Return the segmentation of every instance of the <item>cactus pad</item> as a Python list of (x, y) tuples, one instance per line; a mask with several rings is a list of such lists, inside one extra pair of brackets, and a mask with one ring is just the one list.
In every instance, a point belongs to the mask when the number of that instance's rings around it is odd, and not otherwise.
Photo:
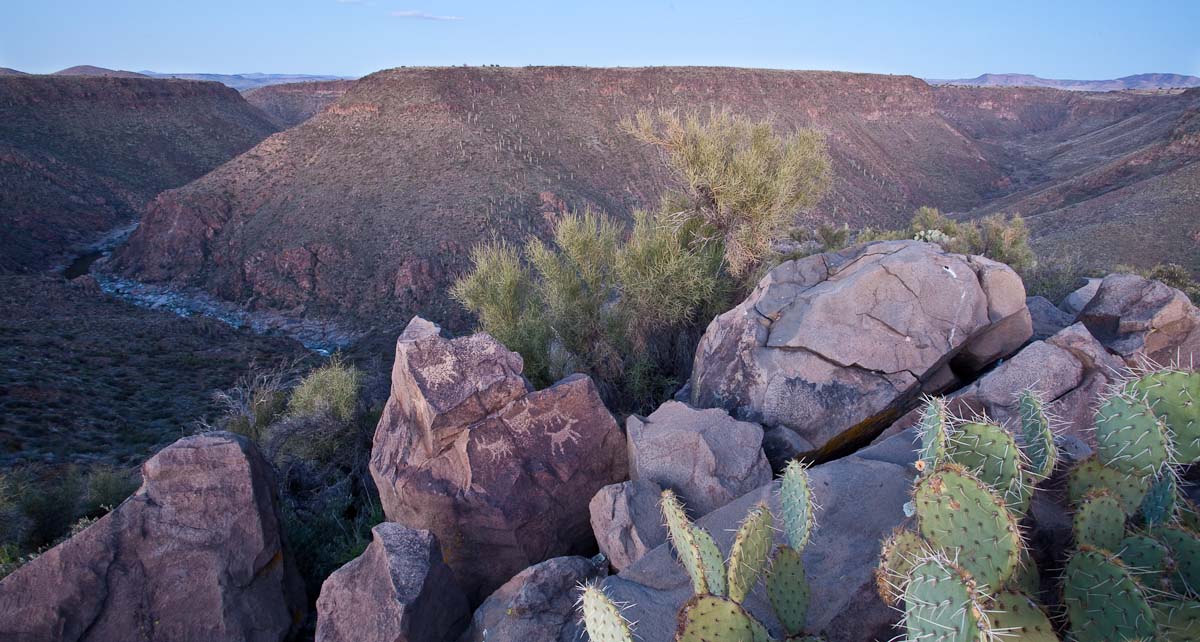
[(989, 485), (1003, 497), (1006, 507), (1021, 508), (1025, 499), (1024, 480), (1020, 459), (1020, 452), (1014, 438), (999, 426), (982, 423), (964, 423), (952, 431), (948, 456), (949, 460), (966, 468), (978, 479)]
[(1145, 535), (1130, 535), (1121, 542), (1116, 551), (1120, 560), (1131, 570), (1139, 574), (1141, 582), (1151, 589), (1169, 590), (1171, 586), (1165, 571), (1172, 565), (1167, 547), (1152, 537)]
[(772, 516), (766, 505), (761, 503), (751, 510), (742, 522), (736, 534), (732, 547), (728, 571), (728, 597), (740, 605), (756, 583), (766, 564), (773, 545)]
[(1041, 398), (1033, 390), (1025, 390), (1018, 397), (1018, 409), (1022, 429), (1023, 451), (1029, 463), (1029, 470), (1038, 481), (1048, 478), (1054, 470), (1058, 460), (1058, 451), (1050, 421)]
[(925, 402), (920, 419), (916, 426), (921, 444), (916, 464), (917, 470), (923, 473), (932, 472), (946, 459), (949, 440), (949, 416), (944, 399), (937, 397), (929, 397)]
[(766, 579), (766, 584), (770, 601), (779, 620), (788, 636), (797, 636), (802, 632), (806, 623), (810, 597), (810, 590), (806, 577), (804, 566), (799, 553), (790, 547), (782, 546), (777, 549)]
[(1068, 493), (1071, 504), (1078, 504), (1086, 494), (1094, 490), (1104, 488), (1110, 490), (1119, 501), (1126, 515), (1133, 515), (1139, 508), (1149, 488), (1150, 482), (1149, 478), (1125, 474), (1103, 465), (1094, 455), (1078, 463), (1071, 472), (1068, 482)]
[(1011, 578), (1018, 565), (1021, 543), (1017, 523), (996, 494), (987, 486), (956, 465), (947, 464), (917, 482), (913, 496), (920, 534), (935, 547), (947, 552), (984, 587), (999, 588)]
[(697, 595), (692, 598), (678, 614), (678, 625), (675, 642), (764, 642), (770, 639), (765, 629), (737, 603), (724, 598), (708, 595)]
[(1186, 463), (1200, 462), (1200, 372), (1189, 372), (1165, 370), (1151, 373), (1129, 383), (1126, 389), (1134, 394), (1143, 396), (1156, 415), (1165, 422), (1171, 434), (1179, 461)]
[(993, 596), (988, 606), (986, 614), (991, 634), (998, 640), (1011, 639), (1027, 642), (1057, 642), (1058, 640), (1051, 623), (1043, 611), (1025, 594), (1009, 591), (1003, 591)]
[(887, 604), (896, 606), (903, 597), (903, 586), (916, 560), (931, 554), (925, 543), (918, 534), (901, 525), (894, 530), (890, 537), (886, 539), (881, 547), (880, 561), (876, 569), (876, 582), (878, 592)]
[(904, 595), (905, 609), (903, 624), (909, 640), (940, 640), (944, 642), (979, 642), (988, 639), (988, 622), (984, 614), (983, 602), (969, 573), (951, 563), (939, 554), (918, 561), (914, 566), (907, 581)]
[(1160, 631), (1160, 639), (1164, 642), (1194, 642), (1200, 639), (1200, 603), (1194, 601), (1178, 599), (1157, 601), (1153, 606), (1154, 615)]
[(780, 516), (784, 532), (789, 545), (798, 551), (803, 551), (809, 540), (814, 527), (814, 504), (807, 471), (804, 465), (793, 460), (785, 467), (780, 484)]
[(1178, 593), (1200, 596), (1200, 537), (1194, 532), (1182, 527), (1162, 527), (1153, 530), (1152, 534), (1167, 547), (1174, 562), (1174, 571), (1170, 577), (1174, 590)]
[(710, 534), (702, 528), (696, 525), (692, 525), (691, 530), (698, 552), (702, 570), (705, 574), (706, 585), (710, 594), (720, 596), (725, 595), (727, 582), (723, 555)]
[(1029, 548), (1022, 547), (1018, 568), (1007, 586), (1010, 590), (1028, 595), (1038, 595), (1041, 587), (1040, 572), (1033, 558)]
[(670, 489), (662, 491), (660, 504), (668, 529), (669, 539), (680, 560), (692, 581), (694, 592), (698, 594), (711, 593), (715, 595), (723, 595), (725, 582), (723, 558), (707, 532), (691, 523), (676, 495)]
[(1099, 489), (1091, 492), (1078, 504), (1073, 519), (1073, 531), (1077, 545), (1086, 545), (1112, 552), (1118, 551), (1125, 532), (1125, 515), (1118, 500), (1107, 489)]
[(579, 600), (588, 637), (594, 642), (633, 642), (633, 638), (628, 621), (623, 616), (620, 610), (603, 592), (597, 585), (584, 585)]
[(1072, 638), (1078, 642), (1108, 642), (1116, 640), (1154, 639), (1155, 625), (1146, 591), (1127, 568), (1115, 558), (1101, 551), (1084, 546), (1072, 556), (1065, 569), (1063, 595)]
[(1097, 411), (1095, 421), (1098, 458), (1105, 465), (1125, 474), (1143, 477), (1155, 475), (1172, 461), (1171, 444), (1163, 424), (1154, 414), (1144, 400), (1134, 395), (1120, 394), (1107, 398)]
[(1173, 519), (1176, 511), (1176, 480), (1174, 472), (1168, 469), (1162, 472), (1157, 479), (1153, 481), (1148, 492), (1141, 503), (1140, 512), (1147, 526), (1153, 527), (1167, 523)]

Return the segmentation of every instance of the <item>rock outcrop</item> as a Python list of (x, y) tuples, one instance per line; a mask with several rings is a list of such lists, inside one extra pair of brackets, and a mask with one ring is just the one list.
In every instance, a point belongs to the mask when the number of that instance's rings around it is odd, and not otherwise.
[(475, 604), (518, 572), (549, 557), (594, 552), (588, 509), (588, 502), (602, 487), (628, 478), (624, 436), (604, 406), (592, 381), (584, 375), (573, 375), (544, 390), (533, 392), (521, 375), (522, 359), (486, 334), (451, 339), (441, 338), (438, 326), (416, 317), (398, 339), (390, 396), (375, 434), (370, 466), (388, 520), (433, 532), (441, 543), (444, 559)]
[[(900, 616), (878, 597), (874, 576), (880, 544), (904, 518), (902, 506), (908, 500), (914, 471), (914, 432), (908, 431), (856, 454), (811, 468), (809, 472), (815, 502), (817, 527), (803, 557), (812, 592), (807, 633), (820, 635), (829, 642), (855, 642), (891, 639), (896, 632), (891, 628)], [(674, 559), (669, 544), (664, 544), (618, 575), (603, 580), (603, 589), (617, 603), (629, 604), (623, 614), (636, 624), (636, 633), (643, 642), (668, 642), (673, 639), (677, 611), (692, 594), (692, 585), (679, 563)], [(767, 501), (778, 515), (778, 483), (773, 481), (697, 521), (711, 533), (724, 554), (728, 554), (738, 524), (758, 501)], [(760, 583), (747, 600), (747, 608), (778, 636), (781, 632)], [(580, 626), (572, 621), (560, 638), (525, 639), (529, 642), (578, 638)]]
[(762, 449), (764, 431), (757, 424), (735, 420), (722, 409), (698, 410), (678, 401), (667, 401), (646, 418), (630, 415), (626, 423), (630, 472), (631, 479), (652, 481), (660, 487), (673, 489), (694, 516), (702, 516), (770, 481), (772, 473)]
[(179, 642), (280, 642), (289, 638), (304, 617), (303, 585), (284, 548), (270, 467), (249, 441), (227, 433), (211, 433), (181, 439), (154, 456), (143, 465), (143, 484), (136, 494), (85, 530), (43, 554), (0, 581), (0, 638), (8, 642), (113, 641), (145, 640)]
[(600, 551), (605, 555), (614, 569), (621, 570), (628, 567), (640, 559), (647, 553), (667, 540), (667, 531), (659, 506), (662, 488), (657, 484), (644, 478), (606, 486), (595, 495), (589, 504), (590, 520)]
[(1033, 296), (1026, 299), (1026, 304), (1030, 312), (1033, 330), (1032, 340), (1043, 340), (1053, 335), (1072, 324), (1074, 320), (1074, 315), (1065, 312), (1057, 307), (1050, 301), (1044, 297), (1038, 296)]
[(711, 322), (697, 350), (691, 384), (692, 403), (698, 407), (723, 407), (737, 418), (792, 429), (826, 454), (868, 441), (905, 411), (920, 393), (940, 393), (1019, 348), (1033, 333), (1022, 281), (1009, 267), (981, 257), (951, 254), (932, 244), (908, 241), (874, 243), (785, 263), (770, 271), (747, 300)]
[(1200, 313), (1185, 294), (1162, 283), (1131, 274), (1110, 274), (1104, 278), (1094, 296), (1079, 314), (1078, 319), (1110, 351), (1119, 356), (1132, 366), (1142, 366), (1145, 359), (1160, 365), (1200, 363)]
[(519, 573), (487, 598), (474, 614), (471, 628), (459, 642), (488, 642), (497, 641), (532, 642), (578, 642), (581, 638), (569, 636), (567, 624), (578, 619), (575, 604), (577, 587), (582, 583), (605, 577), (607, 573), (607, 565), (602, 558), (589, 558), (574, 556), (554, 558), (537, 564)]
[(385, 522), (372, 528), (372, 541), (363, 554), (336, 571), (323, 583), (317, 605), (316, 642), (435, 642), (452, 640), (465, 629), (470, 613), (466, 596), (443, 561), (437, 540), (432, 533)]

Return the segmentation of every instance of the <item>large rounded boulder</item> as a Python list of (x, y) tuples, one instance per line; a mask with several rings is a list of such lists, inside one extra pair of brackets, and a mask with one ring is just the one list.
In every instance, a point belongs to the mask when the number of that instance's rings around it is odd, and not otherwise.
[(784, 263), (767, 273), (747, 300), (713, 320), (698, 346), (691, 383), (691, 403), (697, 407), (723, 407), (739, 419), (792, 429), (824, 455), (866, 443), (904, 412), (921, 393), (937, 393), (950, 389), (1021, 347), (1033, 333), (1022, 280), (1011, 268), (986, 258), (949, 253), (937, 245), (910, 240), (873, 243)]

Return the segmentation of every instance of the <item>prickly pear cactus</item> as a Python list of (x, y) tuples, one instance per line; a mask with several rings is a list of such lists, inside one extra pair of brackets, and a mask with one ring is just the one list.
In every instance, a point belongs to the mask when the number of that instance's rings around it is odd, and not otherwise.
[(692, 581), (694, 592), (698, 594), (710, 593), (714, 595), (723, 595), (725, 591), (725, 573), (723, 557), (708, 533), (690, 522), (682, 505), (673, 491), (667, 489), (662, 492), (660, 505), (668, 528), (669, 538), (680, 560)]
[(1171, 370), (1164, 370), (1147, 374), (1127, 384), (1126, 391), (1145, 397), (1147, 404), (1159, 418), (1163, 420), (1171, 433), (1178, 459), (1182, 463), (1200, 463), (1200, 373)]
[(1133, 515), (1139, 508), (1150, 486), (1150, 478), (1125, 474), (1104, 465), (1093, 455), (1079, 463), (1071, 472), (1068, 482), (1068, 491), (1069, 499), (1072, 504), (1078, 504), (1088, 492), (1102, 488), (1110, 490), (1119, 501), (1126, 515)]
[(579, 604), (582, 610), (584, 622), (589, 637), (592, 642), (633, 642), (633, 636), (628, 622), (623, 616), (620, 611), (596, 584), (588, 584), (583, 587), (579, 600)]
[(1000, 493), (1008, 507), (1020, 514), (1024, 514), (1025, 504), (1030, 496), (1021, 465), (1021, 453), (1014, 438), (1002, 428), (992, 424), (969, 422), (961, 425), (952, 430), (948, 457), (949, 461), (962, 465), (976, 477)]
[(791, 547), (781, 546), (777, 550), (766, 578), (766, 582), (769, 598), (776, 615), (788, 636), (793, 637), (801, 634), (806, 623), (810, 597), (810, 588), (807, 582), (804, 566), (799, 553)]
[(934, 555), (918, 561), (911, 570), (904, 592), (905, 609), (902, 625), (906, 631), (908, 640), (939, 640), (945, 642), (980, 642), (989, 639), (989, 623), (985, 615), (983, 600), (970, 574), (941, 555)]
[(1043, 611), (1026, 594), (1010, 591), (1003, 591), (992, 596), (985, 613), (991, 630), (998, 640), (1011, 639), (1023, 642), (1058, 642), (1053, 626)]
[(1012, 592), (1018, 592), (1028, 596), (1035, 596), (1039, 594), (1041, 587), (1041, 581), (1040, 572), (1028, 547), (1022, 547), (1019, 563), (1013, 577), (1009, 582), (1006, 588)]
[(767, 562), (773, 545), (772, 516), (766, 505), (761, 503), (749, 512), (740, 525), (732, 547), (728, 571), (728, 597), (740, 605), (756, 583)]
[(1072, 556), (1065, 568), (1063, 598), (1070, 625), (1071, 637), (1078, 642), (1108, 642), (1119, 640), (1154, 639), (1156, 628), (1148, 597), (1148, 592), (1129, 569), (1116, 558), (1104, 552), (1084, 546)]
[(1154, 615), (1160, 631), (1160, 639), (1164, 642), (1194, 642), (1200, 639), (1200, 603), (1195, 601), (1179, 599), (1157, 600), (1153, 605)]
[(1171, 580), (1175, 592), (1200, 597), (1200, 537), (1194, 532), (1182, 527), (1168, 527), (1155, 528), (1151, 534), (1167, 547), (1174, 564)]
[(695, 595), (684, 607), (679, 614), (675, 642), (770, 642), (770, 637), (764, 627), (752, 617), (738, 604), (728, 599), (709, 595)]
[(932, 471), (945, 460), (949, 443), (949, 436), (950, 420), (944, 399), (937, 397), (930, 397), (925, 400), (920, 419), (916, 427), (921, 443), (918, 459), (915, 464), (918, 470), (923, 473)]
[(1017, 523), (997, 494), (987, 485), (974, 478), (963, 468), (954, 464), (945, 464), (931, 474), (918, 480), (913, 497), (920, 535), (933, 546), (954, 557), (959, 565), (968, 571), (984, 590), (1002, 587), (1013, 575), (1019, 562), (1021, 541)]
[(1098, 459), (1105, 465), (1124, 474), (1140, 477), (1147, 477), (1156, 475), (1173, 461), (1172, 446), (1164, 426), (1151, 410), (1145, 400), (1135, 395), (1126, 393), (1109, 396), (1097, 411), (1095, 422)]
[(1157, 479), (1153, 481), (1148, 492), (1141, 503), (1140, 510), (1143, 520), (1149, 528), (1164, 524), (1174, 519), (1176, 511), (1176, 479), (1174, 471), (1167, 469), (1162, 472)]
[(903, 597), (904, 585), (916, 560), (926, 557), (932, 553), (925, 542), (917, 533), (902, 525), (896, 528), (889, 538), (885, 540), (881, 548), (880, 560), (875, 572), (877, 589), (880, 595), (887, 604), (896, 606)]
[(1137, 534), (1126, 537), (1116, 550), (1119, 559), (1130, 569), (1138, 574), (1143, 584), (1152, 589), (1167, 591), (1171, 589), (1171, 583), (1166, 573), (1167, 569), (1173, 566), (1167, 547), (1151, 536)]
[(780, 484), (780, 519), (788, 544), (797, 551), (803, 551), (809, 540), (815, 525), (813, 497), (806, 468), (803, 464), (793, 460), (785, 467)]
[(1054, 438), (1050, 417), (1045, 408), (1045, 403), (1034, 390), (1025, 390), (1018, 396), (1018, 410), (1022, 431), (1023, 451), (1029, 463), (1029, 471), (1039, 481), (1046, 479), (1051, 475), (1058, 461), (1058, 451)]
[(1077, 545), (1085, 545), (1111, 552), (1117, 552), (1125, 534), (1125, 515), (1118, 500), (1107, 489), (1098, 489), (1091, 492), (1077, 505), (1073, 519), (1073, 531)]

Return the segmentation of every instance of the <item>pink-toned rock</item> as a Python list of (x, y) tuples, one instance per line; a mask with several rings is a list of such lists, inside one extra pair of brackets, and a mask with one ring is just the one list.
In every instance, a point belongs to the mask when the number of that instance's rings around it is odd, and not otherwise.
[(1022, 281), (1009, 267), (980, 257), (951, 254), (932, 244), (905, 240), (870, 244), (784, 263), (766, 275), (749, 298), (710, 324), (697, 350), (691, 382), (691, 402), (698, 407), (723, 407), (737, 418), (774, 426), (785, 425), (818, 448), (829, 452), (869, 440), (900, 415), (922, 393), (937, 393), (956, 386), (958, 376), (968, 376), (1018, 349), (1033, 334)]
[(678, 401), (667, 401), (646, 418), (631, 415), (626, 422), (630, 472), (631, 478), (649, 480), (661, 487), (673, 489), (694, 516), (702, 516), (770, 481), (771, 469), (762, 450), (763, 430), (758, 424), (734, 420), (722, 409), (698, 410)]
[(1107, 349), (1119, 356), (1132, 366), (1141, 366), (1146, 358), (1158, 365), (1181, 364), (1185, 366), (1200, 362), (1200, 312), (1183, 293), (1162, 283), (1131, 274), (1110, 274), (1104, 278), (1094, 296), (1077, 317)]
[(626, 568), (641, 558), (649, 551), (667, 540), (667, 531), (659, 506), (662, 487), (644, 478), (606, 486), (595, 495), (589, 504), (590, 520), (600, 550), (607, 558), (614, 569), (619, 570)]
[(471, 628), (459, 642), (580, 642), (580, 638), (562, 631), (568, 622), (578, 621), (579, 617), (576, 608), (577, 589), (581, 584), (607, 576), (607, 566), (600, 557), (591, 559), (578, 556), (554, 558), (533, 566), (519, 573), (489, 596), (473, 615)]
[(428, 531), (412, 529), (393, 523), (382, 523), (372, 529), (372, 541), (363, 554), (336, 571), (323, 583), (317, 605), (316, 642), (449, 642), (465, 629), (470, 613), (466, 595), (454, 579), (452, 571), (444, 564), (436, 537)]
[(627, 478), (624, 436), (600, 399), (592, 381), (584, 375), (573, 375), (546, 389), (531, 393), (521, 374), (522, 360), (484, 333), (455, 339), (441, 338), (437, 326), (416, 317), (398, 340), (391, 395), (375, 434), (370, 467), (388, 520), (434, 532), (441, 544), (444, 558), (473, 602), (478, 602), (522, 569), (551, 557), (594, 552), (587, 505), (599, 488)]
[(227, 433), (211, 433), (181, 439), (147, 461), (142, 468), (143, 483), (137, 493), (84, 531), (43, 554), (0, 581), (0, 639), (9, 642), (102, 641), (221, 642), (278, 642), (289, 638), (303, 618), (305, 608), (302, 583), (283, 546), (271, 468), (247, 440)]

